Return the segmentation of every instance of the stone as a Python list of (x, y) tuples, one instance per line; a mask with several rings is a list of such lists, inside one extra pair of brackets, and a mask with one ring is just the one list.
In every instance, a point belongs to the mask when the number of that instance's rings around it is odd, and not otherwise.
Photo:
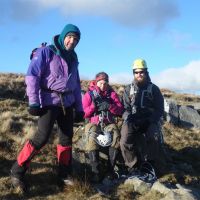
[(188, 106), (180, 106), (179, 111), (179, 121), (181, 126), (188, 128), (195, 128), (199, 129), (200, 127), (200, 116), (198, 112), (194, 109)]
[(162, 194), (166, 194), (165, 195), (170, 192), (170, 188), (167, 187), (163, 184), (158, 181), (156, 181), (153, 185), (151, 189), (156, 191)]
[(175, 100), (171, 99), (164, 99), (164, 105), (165, 117), (166, 121), (175, 125), (178, 125), (179, 119), (179, 107), (176, 102)]
[(133, 178), (124, 180), (126, 181), (123, 183), (126, 184), (133, 185), (135, 192), (138, 192), (139, 194), (143, 194), (149, 191), (150, 191), (152, 185), (151, 183), (147, 183), (143, 181), (136, 177)]

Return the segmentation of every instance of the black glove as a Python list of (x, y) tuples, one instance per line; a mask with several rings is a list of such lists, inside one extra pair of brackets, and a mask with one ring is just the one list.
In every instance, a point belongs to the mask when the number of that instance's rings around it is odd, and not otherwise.
[(134, 120), (134, 124), (139, 127), (142, 127), (150, 125), (149, 124), (148, 119), (146, 118), (141, 118), (143, 119), (138, 119)]
[(148, 128), (146, 132), (146, 138), (149, 140), (158, 140), (158, 138), (161, 138), (162, 133), (159, 127), (158, 123), (151, 123)]
[(41, 116), (43, 112), (42, 111), (44, 110), (41, 109), (39, 104), (30, 104), (28, 110), (29, 114), (30, 114), (34, 116)]
[(75, 115), (74, 122), (78, 123), (84, 121), (84, 112), (82, 111), (79, 111), (75, 112)]
[(144, 118), (140, 119), (135, 119), (132, 124), (133, 129), (134, 129), (140, 132), (146, 132), (149, 125), (149, 122), (147, 118)]
[(105, 101), (97, 105), (97, 109), (99, 112), (103, 111), (107, 111), (109, 108), (110, 104), (107, 102)]

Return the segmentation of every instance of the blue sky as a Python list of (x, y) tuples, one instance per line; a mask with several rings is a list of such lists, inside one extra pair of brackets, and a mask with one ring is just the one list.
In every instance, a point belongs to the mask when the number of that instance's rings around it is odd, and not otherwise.
[(108, 73), (110, 77), (110, 81), (114, 83), (129, 83), (133, 79), (132, 74), (131, 65), (134, 59), (139, 58), (144, 58), (147, 62), (152, 80), (160, 87), (182, 92), (199, 93), (200, 89), (200, 30), (199, 26), (200, 12), (200, 0), (183, 1), (179, 0), (76, 0), (0, 0), (0, 36), (1, 40), (0, 51), (0, 72), (6, 73), (8, 72), (25, 74), (30, 61), (29, 56), (32, 49), (40, 45), (40, 43), (45, 41), (50, 44), (53, 36), (60, 33), (64, 26), (68, 23), (72, 23), (78, 26), (81, 31), (81, 39), (76, 49), (79, 59), (79, 65), (80, 75), (82, 79), (93, 79), (96, 73), (100, 71), (104, 71)]

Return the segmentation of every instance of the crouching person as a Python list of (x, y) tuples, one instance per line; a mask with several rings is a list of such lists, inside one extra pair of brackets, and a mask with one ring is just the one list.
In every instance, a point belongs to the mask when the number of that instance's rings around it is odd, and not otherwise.
[(142, 172), (147, 172), (145, 177), (142, 173), (141, 178), (148, 181), (154, 181), (156, 178), (156, 173), (161, 169), (160, 167), (164, 162), (164, 157), (162, 141), (162, 136), (160, 120), (163, 114), (164, 110), (164, 100), (159, 88), (154, 84), (150, 80), (145, 60), (138, 59), (133, 62), (133, 71), (134, 79), (132, 84), (128, 85), (125, 89), (123, 96), (123, 100), (125, 112), (123, 114), (124, 122), (122, 126), (121, 133), (120, 148), (121, 146), (122, 155), (125, 161), (125, 164), (128, 168), (130, 175), (136, 173), (136, 169), (145, 170)]
[(83, 103), (83, 107), (85, 114), (85, 118), (89, 119), (89, 123), (86, 125), (85, 130), (86, 137), (87, 139), (86, 150), (89, 156), (90, 164), (93, 175), (91, 177), (93, 182), (99, 182), (103, 178), (100, 171), (99, 152), (103, 147), (103, 149), (107, 148), (108, 158), (108, 165), (107, 172), (108, 178), (114, 178), (114, 168), (117, 156), (119, 151), (120, 133), (117, 126), (115, 122), (114, 116), (118, 116), (122, 114), (123, 110), (123, 107), (116, 92), (112, 88), (109, 84), (109, 77), (105, 72), (101, 72), (96, 75), (96, 79), (90, 82), (89, 89), (84, 96), (82, 101)]

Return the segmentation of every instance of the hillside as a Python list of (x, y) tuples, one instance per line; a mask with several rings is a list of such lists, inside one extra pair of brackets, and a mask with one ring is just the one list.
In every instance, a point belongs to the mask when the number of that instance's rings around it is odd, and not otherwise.
[[(92, 185), (85, 181), (85, 175), (88, 176), (85, 172), (83, 168), (75, 173), (76, 181), (76, 185), (70, 188), (64, 187), (60, 187), (57, 183), (55, 170), (56, 162), (56, 156), (55, 146), (57, 142), (55, 135), (57, 130), (54, 128), (54, 133), (49, 142), (41, 151), (41, 152), (33, 161), (31, 165), (31, 169), (26, 176), (31, 184), (30, 193), (24, 198), (20, 192), (13, 189), (10, 184), (9, 173), (11, 166), (16, 158), (17, 154), (25, 140), (35, 134), (37, 125), (37, 118), (30, 116), (27, 111), (27, 104), (24, 100), (24, 93), (25, 89), (24, 80), (24, 76), (19, 74), (0, 74), (0, 159), (0, 199), (59, 199), (115, 199), (139, 199), (137, 200), (161, 199), (161, 195), (155, 192), (150, 191), (142, 195), (137, 192), (134, 192), (132, 188), (119, 185), (113, 189), (109, 197), (104, 197), (97, 194)], [(163, 131), (165, 143), (165, 148), (168, 156), (168, 160), (166, 168), (163, 174), (159, 179), (160, 183), (165, 183), (173, 186), (178, 183), (184, 186), (194, 188), (200, 190), (200, 130), (194, 129), (185, 129), (181, 127), (176, 127), (164, 121), (163, 127)], [(178, 94), (172, 91), (166, 89), (162, 89), (163, 97), (175, 99), (180, 105), (195, 105), (200, 103), (200, 96), (185, 94)], [(76, 124), (75, 131), (74, 144), (80, 139), (83, 132), (79, 125), (83, 126), (85, 124)], [(120, 95), (124, 86), (118, 85), (113, 85), (113, 87)], [(81, 81), (83, 91), (87, 89), (88, 81)]]

